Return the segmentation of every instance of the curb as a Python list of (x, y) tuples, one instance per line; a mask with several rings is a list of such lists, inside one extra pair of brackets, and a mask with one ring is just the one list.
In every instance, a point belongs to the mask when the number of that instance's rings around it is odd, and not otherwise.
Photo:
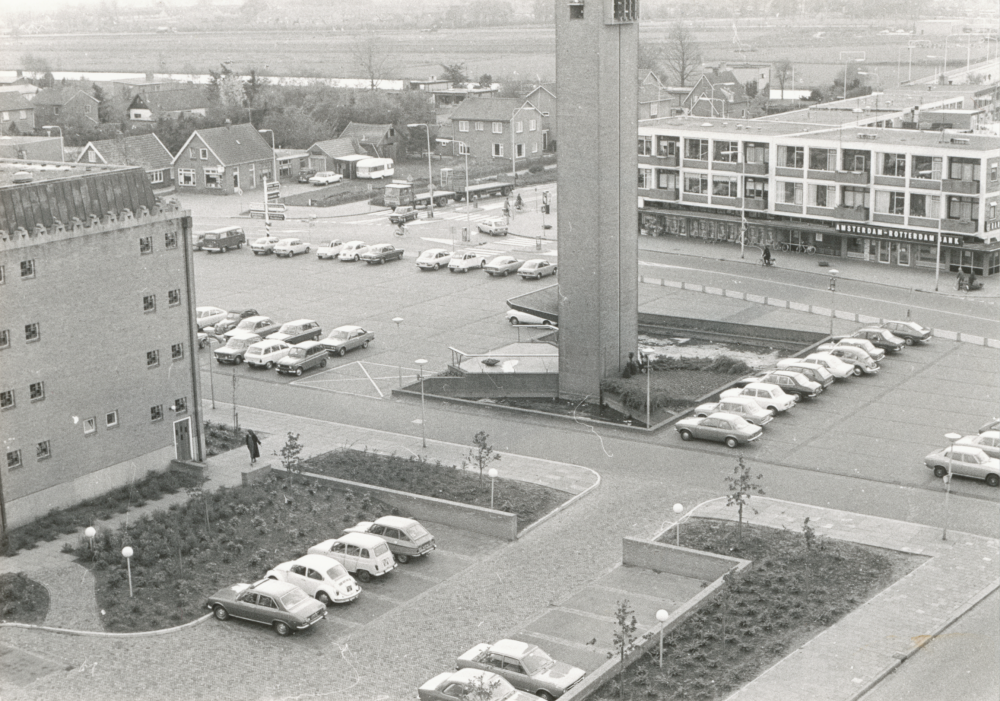
[(597, 478), (596, 482), (581, 492), (559, 506), (552, 511), (528, 526), (517, 534), (518, 541), (537, 527), (551, 519), (564, 510), (575, 504), (579, 500), (598, 488), (601, 484), (602, 480), (600, 474), (594, 470), (581, 466), (577, 466), (594, 474)]
[(170, 628), (151, 631), (145, 631), (130, 633), (117, 633), (98, 631), (84, 631), (10, 622), (0, 622), (0, 628), (7, 627), (41, 631), (69, 635), (89, 637), (103, 637), (120, 638), (147, 637), (171, 634), (199, 624), (213, 616), (210, 612), (199, 618), (184, 624)]

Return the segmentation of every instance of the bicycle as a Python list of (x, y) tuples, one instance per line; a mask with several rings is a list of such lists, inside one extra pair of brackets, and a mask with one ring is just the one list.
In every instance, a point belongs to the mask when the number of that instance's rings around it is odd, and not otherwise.
[(776, 260), (773, 256), (769, 259), (765, 259), (762, 255), (758, 260), (758, 265), (765, 267), (771, 267), (776, 265)]
[(778, 244), (778, 250), (785, 252), (789, 252), (804, 253), (808, 255), (814, 255), (817, 251), (815, 246), (798, 243), (783, 243)]
[(401, 223), (394, 229), (394, 234), (399, 237), (403, 237), (407, 232), (408, 234), (408, 230), (405, 225), (406, 224)]

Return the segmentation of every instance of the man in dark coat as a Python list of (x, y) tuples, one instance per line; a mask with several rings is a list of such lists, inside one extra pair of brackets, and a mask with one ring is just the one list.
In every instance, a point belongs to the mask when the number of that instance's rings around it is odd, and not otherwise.
[(247, 430), (246, 435), (246, 444), (250, 454), (251, 464), (254, 464), (256, 460), (260, 456), (259, 447), (261, 442), (258, 436), (251, 430)]

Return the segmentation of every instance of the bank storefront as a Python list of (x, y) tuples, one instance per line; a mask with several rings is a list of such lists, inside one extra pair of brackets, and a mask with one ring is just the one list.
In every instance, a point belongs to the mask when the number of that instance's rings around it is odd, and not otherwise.
[[(762, 248), (766, 245), (774, 251), (789, 251), (855, 259), (878, 264), (935, 269), (938, 253), (938, 233), (895, 228), (873, 225), (788, 218), (748, 211), (744, 222), (739, 213), (730, 214), (714, 210), (679, 209), (672, 203), (642, 199), (639, 214), (639, 234), (647, 236), (674, 236), (740, 245), (741, 232), (745, 226), (744, 241), (747, 246)], [(983, 241), (975, 236), (947, 233), (940, 233), (940, 259), (943, 271), (956, 272), (960, 269), (982, 276), (1000, 273), (1000, 243), (995, 236)]]

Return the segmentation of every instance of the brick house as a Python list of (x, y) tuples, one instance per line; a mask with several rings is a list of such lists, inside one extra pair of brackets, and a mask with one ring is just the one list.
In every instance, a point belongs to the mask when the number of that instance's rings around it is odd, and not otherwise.
[(154, 133), (128, 136), (108, 140), (92, 141), (87, 144), (76, 160), (76, 163), (139, 166), (143, 167), (155, 191), (169, 189), (174, 186), (173, 165), (173, 156)]
[(35, 111), (33, 105), (23, 96), (16, 92), (0, 92), (0, 131), (4, 134), (33, 134), (35, 127)]
[(540, 156), (544, 148), (541, 112), (533, 105), (524, 99), (514, 98), (469, 98), (458, 105), (448, 118), (448, 127), (442, 130), (442, 136), (448, 136), (455, 141), (448, 146), (456, 155), (461, 149), (455, 142), (466, 143), (470, 157), (486, 159), (520, 159)]
[(743, 118), (747, 116), (751, 101), (744, 87), (731, 71), (702, 74), (682, 103), (683, 108), (690, 114), (698, 116), (730, 118)]
[(181, 117), (194, 115), (205, 116), (209, 105), (208, 97), (204, 88), (198, 87), (190, 87), (181, 89), (167, 90), (160, 90), (153, 92), (142, 92), (135, 95), (128, 107), (128, 117), (131, 122), (140, 123), (152, 123), (162, 118), (169, 119), (177, 119)]
[(365, 124), (350, 122), (340, 135), (340, 139), (351, 139), (354, 143), (356, 152), (360, 154), (367, 154), (371, 157), (378, 158), (389, 158), (397, 160), (397, 156), (399, 139), (392, 124)]
[(314, 143), (308, 150), (308, 168), (318, 171), (332, 171), (340, 174), (347, 178), (356, 178), (356, 166), (357, 162), (371, 157), (356, 141), (350, 138), (343, 137)]
[(230, 194), (263, 186), (264, 176), (270, 177), (274, 162), (274, 153), (270, 145), (252, 124), (238, 124), (195, 131), (174, 157), (173, 164), (178, 189), (209, 193)]
[(525, 100), (533, 105), (540, 113), (542, 136), (542, 151), (555, 151), (558, 137), (557, 132), (556, 116), (557, 98), (555, 92), (555, 83), (547, 86), (538, 86), (527, 95)]
[(681, 112), (681, 98), (675, 93), (669, 90), (652, 71), (640, 71), (638, 77), (639, 81), (638, 90), (638, 120), (662, 117), (672, 116)]
[(78, 88), (50, 88), (39, 91), (32, 100), (35, 111), (35, 122), (38, 126), (51, 124), (62, 125), (78, 122), (96, 126), (99, 122), (98, 115), (99, 102), (94, 96)]

